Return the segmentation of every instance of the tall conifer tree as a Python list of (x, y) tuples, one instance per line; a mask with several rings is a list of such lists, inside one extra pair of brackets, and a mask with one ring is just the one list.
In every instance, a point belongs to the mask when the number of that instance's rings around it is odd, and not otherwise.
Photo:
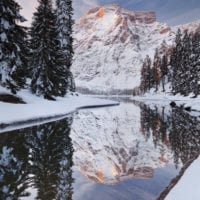
[(25, 85), (25, 69), (27, 64), (26, 51), (27, 53), (26, 44), (26, 28), (18, 24), (22, 22), (26, 20), (20, 15), (20, 5), (13, 0), (1, 0), (0, 3), (0, 85), (9, 89), (14, 93)]
[(164, 54), (162, 58), (160, 69), (161, 69), (161, 80), (162, 84), (163, 92), (165, 91), (165, 86), (168, 73), (168, 60), (166, 54)]
[(38, 0), (39, 5), (34, 15), (33, 21), (30, 33), (31, 37), (31, 56), (30, 63), (33, 70), (33, 77), (31, 85), (31, 89), (33, 93), (44, 96), (44, 98), (51, 99), (55, 96), (64, 96), (66, 93), (67, 83), (65, 75), (64, 61), (64, 57), (63, 52), (59, 44), (58, 36), (58, 32), (56, 30), (56, 17), (53, 11), (52, 4), (52, 0)]
[(56, 25), (57, 23), (57, 28), (59, 36), (60, 45), (63, 51), (65, 60), (65, 73), (68, 84), (68, 89), (72, 91), (74, 91), (75, 87), (74, 85), (73, 76), (70, 70), (70, 69), (72, 62), (74, 52), (73, 51), (73, 46), (72, 27), (74, 22), (72, 18), (73, 16), (72, 0), (56, 0), (56, 14), (57, 20)]
[(176, 36), (175, 42), (175, 46), (174, 46), (170, 61), (170, 64), (172, 68), (172, 73), (171, 77), (172, 83), (172, 91), (175, 95), (176, 94), (181, 91), (180, 85), (181, 69), (181, 65), (182, 47), (182, 34), (180, 29), (178, 29)]
[(161, 58), (159, 56), (159, 52), (157, 48), (154, 56), (153, 69), (153, 75), (154, 83), (156, 90), (155, 89), (156, 93), (158, 91), (158, 87), (161, 79), (161, 74), (160, 70), (161, 64)]
[(187, 96), (191, 92), (190, 89), (190, 84), (193, 78), (192, 74), (190, 70), (192, 65), (191, 61), (192, 49), (192, 44), (191, 46), (192, 41), (190, 35), (187, 30), (184, 33), (182, 41), (182, 47), (181, 60), (180, 75), (179, 86), (181, 89), (181, 94)]
[(192, 78), (190, 86), (192, 91), (194, 92), (195, 96), (199, 95), (200, 93), (200, 27), (199, 27), (194, 35), (192, 39), (192, 51), (191, 62), (192, 60), (191, 70)]
[(149, 56), (147, 55), (143, 63), (143, 65), (141, 69), (141, 79), (140, 90), (144, 93), (148, 91), (146, 90), (150, 90), (152, 82), (151, 78), (152, 76), (151, 64), (151, 60)]

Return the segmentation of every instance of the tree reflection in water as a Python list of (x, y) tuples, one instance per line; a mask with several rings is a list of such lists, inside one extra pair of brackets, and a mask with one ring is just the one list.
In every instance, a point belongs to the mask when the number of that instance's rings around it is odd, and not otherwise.
[(16, 132), (16, 134), (12, 134), (12, 136), (11, 137), (9, 133), (0, 135), (0, 199), (19, 199), (19, 197), (22, 197), (30, 195), (25, 191), (28, 186), (30, 182), (29, 178), (28, 177), (29, 172), (28, 151), (26, 138), (26, 134), (23, 134), (23, 130), (22, 132), (21, 130)]
[(160, 109), (156, 105), (153, 109), (148, 106), (143, 104), (141, 107), (141, 130), (147, 139), (152, 136), (156, 147), (158, 141), (161, 141), (170, 147), (173, 152), (175, 165), (179, 165), (180, 160), (182, 164), (184, 164), (191, 159), (193, 159), (196, 155), (200, 153), (200, 132), (199, 134), (200, 127), (200, 123), (197, 117), (192, 116), (188, 113), (184, 111), (180, 108), (174, 108), (167, 112), (166, 113), (164, 107)]
[(38, 190), (36, 199), (46, 200), (48, 199), (71, 200), (73, 192), (72, 183), (73, 185), (72, 170), (72, 161), (73, 149), (71, 140), (69, 136), (70, 132), (70, 128), (72, 121), (72, 117), (67, 118), (67, 119), (60, 121), (37, 126), (31, 128), (14, 131), (0, 135), (0, 199), (19, 199), (23, 197), (27, 197), (30, 195), (26, 190), (31, 187)]

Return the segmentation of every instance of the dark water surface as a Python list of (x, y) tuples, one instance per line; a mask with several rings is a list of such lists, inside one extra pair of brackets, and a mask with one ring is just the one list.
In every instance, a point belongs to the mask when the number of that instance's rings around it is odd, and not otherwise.
[(200, 124), (197, 118), (192, 116), (178, 108), (172, 109), (169, 107), (154, 105), (148, 106), (144, 104), (135, 104), (132, 102), (122, 102), (120, 106), (107, 108), (83, 110), (62, 120), (32, 127), (13, 131), (0, 134), (0, 200), (6, 200), (31, 199), (52, 200), (152, 200), (157, 198), (174, 177), (176, 177), (181, 167), (189, 160), (200, 152)]

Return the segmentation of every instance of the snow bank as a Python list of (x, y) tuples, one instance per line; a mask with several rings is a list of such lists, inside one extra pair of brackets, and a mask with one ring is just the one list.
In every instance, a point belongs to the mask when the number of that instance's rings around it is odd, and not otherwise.
[(199, 200), (200, 198), (200, 178), (199, 180), (200, 174), (200, 155), (197, 160), (194, 161), (186, 171), (180, 180), (177, 184), (170, 192), (165, 199), (166, 200), (190, 200), (188, 199), (195, 200)]
[(0, 102), (0, 126), (4, 127), (6, 125), (16, 123), (14, 124), (30, 121), (56, 117), (61, 116), (59, 117), (66, 115), (75, 111), (78, 109), (90, 107), (107, 106), (117, 105), (119, 103), (112, 101), (89, 97), (81, 95), (75, 96), (69, 95), (63, 98), (57, 98), (57, 101), (51, 101), (40, 98), (31, 94), (26, 90), (22, 91), (17, 94), (28, 104), (13, 104)]
[(173, 101), (177, 103), (176, 104), (177, 106), (181, 106), (184, 108), (190, 107), (192, 112), (191, 111), (191, 115), (199, 116), (200, 108), (200, 96), (199, 96), (196, 98), (191, 98), (195, 95), (192, 94), (188, 96), (184, 97), (184, 96), (178, 94), (176, 95), (172, 95), (172, 94), (168, 92), (168, 93), (161, 92), (155, 93), (155, 92), (146, 93), (146, 94), (142, 96), (135, 96), (131, 98), (138, 101), (150, 101), (155, 103), (156, 101), (156, 104), (160, 104), (164, 106), (165, 105), (169, 105), (169, 103)]

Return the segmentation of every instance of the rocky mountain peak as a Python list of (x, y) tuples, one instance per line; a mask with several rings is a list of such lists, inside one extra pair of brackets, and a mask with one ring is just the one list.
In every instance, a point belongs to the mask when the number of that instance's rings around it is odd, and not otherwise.
[(156, 22), (156, 13), (152, 11), (134, 11), (125, 9), (120, 6), (121, 5), (115, 4), (111, 4), (113, 5), (100, 6), (93, 8), (86, 13), (81, 19), (81, 22), (83, 19), (83, 22), (86, 18), (92, 20), (101, 18), (106, 17), (109, 15), (113, 15), (113, 19), (117, 18), (117, 17), (121, 18), (125, 18), (127, 21), (128, 19), (133, 23), (145, 23), (147, 24)]
[[(89, 10), (75, 23), (74, 30), (74, 49), (75, 53), (72, 68), (71, 68), (75, 78), (77, 89), (82, 92), (100, 94), (132, 94), (133, 89), (140, 85), (140, 71), (144, 58), (148, 55), (153, 58), (156, 48), (160, 49), (165, 39), (167, 49), (173, 45), (177, 28), (185, 29), (182, 27), (169, 27), (167, 24), (156, 21), (156, 14), (152, 11), (133, 11), (123, 8), (117, 4), (111, 5), (99, 6)], [(185, 28), (194, 30), (197, 25), (197, 22), (192, 26), (189, 24), (184, 26)]]
[[(82, 46), (82, 50), (87, 51), (97, 42), (101, 42), (105, 46), (116, 44), (126, 43), (131, 43), (139, 46), (138, 42), (140, 38), (139, 33), (139, 26), (143, 26), (150, 25), (156, 23), (156, 17), (155, 12), (149, 11), (144, 12), (138, 11), (134, 11), (128, 10), (123, 8), (118, 5), (114, 4), (115, 5), (99, 6), (94, 8), (90, 10), (82, 17), (77, 22), (74, 29), (75, 37), (75, 48), (80, 45)], [(167, 27), (163, 27), (166, 29), (167, 31)]]

